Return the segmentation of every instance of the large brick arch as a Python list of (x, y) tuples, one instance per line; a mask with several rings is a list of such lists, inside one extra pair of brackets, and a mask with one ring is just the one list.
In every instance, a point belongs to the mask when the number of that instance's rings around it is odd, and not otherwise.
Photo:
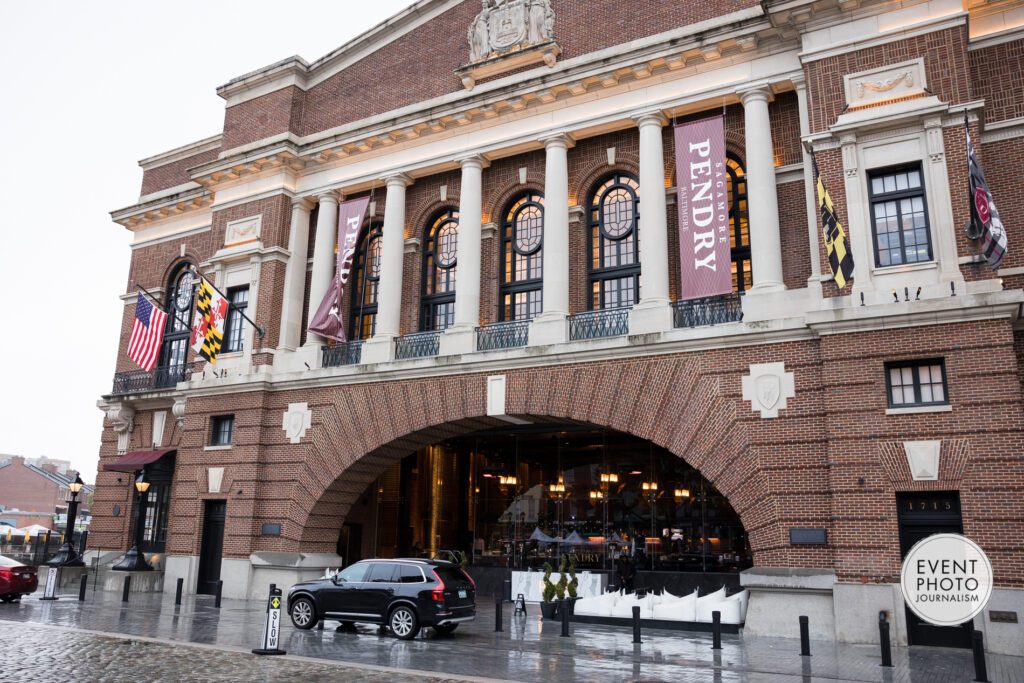
[[(613, 429), (652, 441), (686, 460), (706, 477), (729, 500), (747, 531), (757, 564), (772, 563), (782, 545), (779, 510), (770, 493), (770, 473), (765, 472), (750, 441), (749, 410), (739, 405), (738, 397), (725, 391), (721, 373), (703, 366), (696, 354), (507, 371), (506, 413), (537, 423), (581, 423)], [(479, 374), (332, 388), (323, 403), (315, 407), (307, 467), (292, 491), (292, 538), (303, 552), (333, 552), (343, 518), (369, 485), (389, 466), (418, 448), (447, 439), (507, 423), (486, 416), (485, 375)]]

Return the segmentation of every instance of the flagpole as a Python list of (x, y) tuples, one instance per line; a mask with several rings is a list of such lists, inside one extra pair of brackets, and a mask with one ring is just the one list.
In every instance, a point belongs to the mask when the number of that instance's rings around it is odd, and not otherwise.
[[(161, 306), (157, 304), (158, 298), (140, 285), (136, 285), (139, 290), (140, 290), (148, 297), (152, 300), (152, 305), (162, 312), (167, 313)], [(169, 306), (168, 309), (176, 320), (184, 326), (184, 329), (189, 329), (189, 325), (179, 317), (177, 312), (173, 306)]]
[[(212, 280), (201, 273), (196, 266), (192, 266), (191, 269), (201, 278), (205, 281), (222, 297), (229, 302), (229, 309), (230, 307), (230, 298), (214, 284)], [(263, 326), (258, 325), (241, 310), (236, 308), (235, 311), (255, 329), (262, 339), (265, 335), (265, 330)]]

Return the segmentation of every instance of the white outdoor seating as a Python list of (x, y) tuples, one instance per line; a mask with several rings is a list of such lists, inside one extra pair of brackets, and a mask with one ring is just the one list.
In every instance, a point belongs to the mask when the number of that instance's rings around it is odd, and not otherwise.
[(574, 606), (575, 614), (583, 616), (631, 619), (633, 606), (641, 607), (641, 618), (664, 621), (712, 623), (712, 612), (720, 611), (722, 624), (740, 624), (744, 622), (750, 592), (744, 590), (731, 596), (726, 595), (727, 591), (724, 587), (700, 598), (697, 591), (679, 598), (667, 592), (657, 595), (648, 593), (643, 599), (634, 594), (607, 593), (603, 595), (578, 600)]

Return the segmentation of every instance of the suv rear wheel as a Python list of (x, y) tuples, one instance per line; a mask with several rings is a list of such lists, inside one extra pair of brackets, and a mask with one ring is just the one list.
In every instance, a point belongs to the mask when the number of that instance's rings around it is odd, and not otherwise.
[(309, 598), (305, 597), (300, 597), (291, 604), (289, 612), (293, 624), (297, 629), (307, 630), (312, 628), (316, 622), (316, 613), (315, 606)]
[(396, 637), (403, 640), (411, 640), (415, 638), (420, 629), (417, 615), (412, 608), (404, 605), (400, 605), (391, 612), (388, 622), (389, 628)]

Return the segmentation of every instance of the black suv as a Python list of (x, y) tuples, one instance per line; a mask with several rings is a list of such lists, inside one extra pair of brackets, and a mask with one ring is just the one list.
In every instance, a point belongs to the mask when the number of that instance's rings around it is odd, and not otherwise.
[(400, 559), (360, 561), (346, 568), (332, 578), (296, 584), (291, 587), (288, 596), (288, 611), (294, 626), (300, 629), (310, 629), (322, 619), (336, 620), (350, 626), (357, 622), (386, 625), (397, 638), (408, 640), (415, 638), (421, 627), (431, 627), (440, 634), (452, 633), (459, 623), (475, 619), (475, 584), (469, 576), (455, 564), (438, 560)]

